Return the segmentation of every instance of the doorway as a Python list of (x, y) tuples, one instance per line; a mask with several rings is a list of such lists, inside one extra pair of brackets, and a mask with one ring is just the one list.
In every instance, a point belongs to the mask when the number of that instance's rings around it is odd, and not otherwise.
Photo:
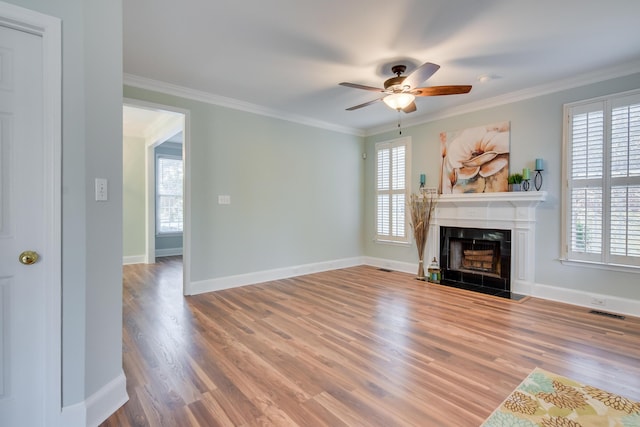
[[(126, 98), (123, 107), (123, 254), (123, 264), (134, 264), (139, 263), (154, 264), (157, 257), (183, 255), (183, 291), (188, 280), (189, 266), (188, 246), (189, 238), (189, 152), (188, 111), (169, 106), (150, 103)], [(181, 171), (182, 185), (176, 186), (176, 175)]]

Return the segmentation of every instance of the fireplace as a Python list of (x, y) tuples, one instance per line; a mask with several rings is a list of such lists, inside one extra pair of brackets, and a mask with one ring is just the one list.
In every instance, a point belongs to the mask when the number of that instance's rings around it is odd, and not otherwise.
[[(518, 299), (526, 295), (532, 295), (536, 268), (535, 246), (536, 236), (536, 207), (546, 199), (547, 193), (543, 191), (519, 191), (521, 192), (446, 194), (440, 195), (431, 227), (427, 259), (439, 259), (441, 268), (449, 266), (450, 243), (442, 245), (441, 227), (463, 228), (477, 230), (485, 235), (472, 238), (453, 236), (463, 240), (476, 240), (476, 245), (479, 240), (496, 241), (496, 233), (508, 233), (504, 240), (509, 242), (509, 247), (504, 243), (489, 248), (475, 247), (467, 248), (466, 251), (483, 251), (491, 249), (492, 262), (489, 267), (488, 253), (478, 252), (468, 252), (466, 256), (475, 255), (466, 260), (466, 264), (459, 265), (445, 276), (445, 284), (511, 298)], [(480, 280), (480, 284), (470, 284), (469, 277)], [(440, 254), (446, 251), (446, 256)]]
[[(466, 263), (466, 267), (458, 268), (447, 275), (445, 284), (517, 299), (525, 295), (532, 295), (536, 268), (535, 248), (536, 234), (536, 207), (548, 197), (545, 191), (518, 191), (520, 192), (447, 194), (440, 194), (431, 226), (427, 260), (438, 259), (442, 268), (449, 265), (450, 244), (443, 246), (440, 233), (441, 227), (468, 228), (478, 230), (485, 234), (489, 230), (509, 233), (505, 240), (509, 242), (509, 249), (501, 243), (500, 246), (491, 248), (497, 258), (492, 261), (491, 268), (496, 271), (477, 271), (490, 268), (486, 258), (469, 258)], [(473, 274), (481, 277), (481, 285), (470, 285), (466, 279)], [(496, 240), (494, 234), (474, 240)], [(474, 262), (469, 261), (483, 261), (474, 265), (471, 272), (465, 271)], [(487, 249), (471, 247), (470, 251), (482, 251)], [(447, 252), (446, 258), (440, 254), (441, 250)], [(459, 281), (450, 280), (457, 277), (462, 277)], [(480, 257), (488, 254), (474, 253)]]
[(511, 248), (511, 230), (485, 229), (461, 227), (452, 227), (442, 226), (440, 230), (440, 265), (442, 274), (441, 283), (463, 288), (476, 290), (501, 296), (510, 296), (511, 290), (510, 284)]

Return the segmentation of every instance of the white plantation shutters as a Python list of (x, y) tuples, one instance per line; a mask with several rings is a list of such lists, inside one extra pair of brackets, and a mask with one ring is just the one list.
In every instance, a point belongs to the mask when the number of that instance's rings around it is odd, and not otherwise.
[(408, 237), (406, 217), (406, 200), (409, 168), (410, 142), (409, 138), (403, 138), (398, 140), (376, 144), (376, 240), (388, 241), (408, 242)]
[(610, 230), (610, 251), (613, 261), (618, 263), (625, 262), (628, 257), (635, 257), (635, 264), (640, 265), (640, 214), (640, 95), (633, 97), (627, 97), (612, 101), (611, 126), (611, 159)]
[(574, 109), (571, 119), (571, 183), (570, 187), (571, 201), (571, 222), (570, 251), (577, 257), (587, 260), (598, 261), (602, 252), (603, 214), (603, 195), (604, 113), (601, 104), (597, 103)]
[(156, 229), (157, 234), (183, 233), (183, 164), (181, 158), (164, 155), (160, 155), (156, 157)]
[(567, 107), (567, 172), (567, 237), (566, 258), (608, 264), (640, 266), (640, 93), (601, 99), (591, 102)]

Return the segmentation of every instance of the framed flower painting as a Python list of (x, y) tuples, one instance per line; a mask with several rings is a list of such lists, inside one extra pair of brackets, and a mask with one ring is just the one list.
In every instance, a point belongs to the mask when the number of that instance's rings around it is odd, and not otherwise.
[(462, 193), (502, 192), (508, 191), (509, 156), (510, 138), (510, 122), (506, 121), (499, 123), (440, 134), (441, 152), (441, 168), (439, 188), (439, 193), (443, 194)]

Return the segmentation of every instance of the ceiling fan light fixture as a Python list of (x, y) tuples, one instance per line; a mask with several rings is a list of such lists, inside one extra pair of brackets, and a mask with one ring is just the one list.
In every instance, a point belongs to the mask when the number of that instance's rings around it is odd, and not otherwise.
[(415, 100), (415, 96), (410, 93), (402, 92), (400, 93), (396, 93), (390, 94), (384, 97), (383, 100), (386, 105), (395, 110), (401, 110), (405, 108), (409, 105)]

